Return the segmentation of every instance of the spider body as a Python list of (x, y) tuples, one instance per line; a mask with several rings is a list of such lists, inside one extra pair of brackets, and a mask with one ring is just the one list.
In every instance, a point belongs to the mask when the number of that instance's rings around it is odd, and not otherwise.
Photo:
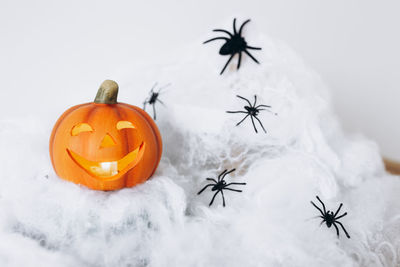
[(149, 96), (149, 97), (145, 99), (144, 103), (143, 104), (143, 110), (146, 110), (146, 106), (147, 104), (152, 105), (153, 109), (153, 117), (155, 121), (156, 119), (156, 112), (155, 105), (157, 101), (163, 105), (165, 105), (159, 98), (160, 93), (162, 89), (163, 89), (170, 85), (169, 84), (159, 89), (158, 92), (155, 92), (154, 90), (157, 85), (157, 83), (156, 82), (150, 91)]
[(241, 121), (236, 124), (236, 126), (240, 125), (248, 116), (250, 116), (255, 132), (258, 133), (258, 131), (255, 125), (254, 119), (256, 119), (259, 123), (266, 134), (266, 131), (262, 123), (257, 116), (259, 116), (258, 115), (260, 111), (265, 110), (269, 112), (271, 112), (271, 111), (267, 109), (272, 107), (268, 105), (260, 105), (256, 106), (257, 98), (256, 94), (253, 99), (255, 99), (253, 104), (247, 99), (241, 96), (237, 95), (238, 98), (245, 100), (248, 104), (249, 105), (244, 106), (245, 111), (227, 111), (227, 113), (242, 113), (247, 115), (241, 120)]
[(247, 45), (247, 43), (243, 37), (237, 34), (235, 35), (233, 35), (231, 39), (227, 40), (225, 44), (220, 48), (219, 54), (222, 55), (230, 55), (235, 54), (246, 49)]
[(257, 116), (260, 110), (254, 107), (250, 106), (244, 106), (244, 108), (248, 113), (249, 114), (252, 116)]
[(152, 92), (152, 93), (149, 100), (148, 99), (148, 104), (152, 105), (153, 104), (158, 100), (159, 93), (157, 92)]
[(222, 193), (221, 194), (223, 201), (223, 207), (225, 207), (225, 201), (224, 194), (223, 190), (226, 190), (238, 192), (242, 192), (242, 190), (234, 189), (228, 187), (231, 185), (246, 185), (246, 183), (229, 183), (227, 184), (225, 180), (224, 181), (226, 175), (235, 171), (235, 169), (233, 169), (229, 171), (226, 169), (221, 173), (220, 173), (217, 179), (217, 180), (213, 178), (206, 178), (206, 180), (211, 181), (213, 182), (209, 184), (208, 184), (199, 191), (198, 194), (199, 195), (206, 189), (211, 186), (211, 191), (217, 191), (213, 196), (213, 197), (209, 205), (210, 207), (213, 203), (215, 198), (218, 193)]
[(231, 55), (220, 73), (222, 75), (228, 65), (234, 56), (237, 54), (239, 55), (237, 66), (237, 69), (239, 69), (241, 64), (242, 52), (246, 53), (253, 61), (259, 64), (258, 59), (254, 58), (248, 50), (261, 50), (261, 48), (256, 47), (248, 46), (246, 41), (244, 37), (242, 37), (242, 31), (244, 27), (251, 20), (246, 20), (240, 27), (239, 31), (237, 31), (236, 26), (236, 17), (233, 21), (233, 33), (223, 29), (214, 29), (213, 32), (221, 32), (226, 34), (230, 37), (216, 37), (208, 40), (203, 43), (205, 44), (212, 41), (219, 40), (225, 40), (225, 42), (220, 49), (219, 52), (220, 55)]
[(339, 206), (336, 212), (330, 211), (326, 211), (325, 205), (318, 196), (316, 196), (317, 200), (322, 204), (323, 210), (320, 209), (315, 203), (311, 201), (311, 204), (317, 209), (318, 209), (321, 214), (320, 218), (322, 218), (321, 225), (325, 223), (329, 229), (332, 225), (335, 227), (338, 238), (339, 236), (339, 229), (337, 225), (338, 224), (343, 230), (347, 238), (350, 238), (350, 236), (341, 222), (337, 220), (347, 215), (347, 212), (346, 212), (339, 216), (337, 216), (339, 212), (343, 205), (342, 202)]
[(223, 190), (226, 185), (226, 183), (223, 179), (222, 181), (214, 185), (211, 190), (214, 191)]
[(330, 212), (328, 210), (324, 218), (326, 224), (329, 229), (333, 224), (335, 222), (335, 218), (333, 212)]

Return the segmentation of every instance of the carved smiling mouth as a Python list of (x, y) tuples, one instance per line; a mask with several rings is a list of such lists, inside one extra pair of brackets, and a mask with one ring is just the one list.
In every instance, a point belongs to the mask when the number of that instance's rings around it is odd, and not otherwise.
[(73, 150), (66, 149), (71, 158), (82, 168), (91, 175), (102, 180), (110, 180), (107, 178), (113, 178), (121, 173), (125, 173), (134, 167), (142, 159), (144, 152), (145, 145), (142, 141), (141, 145), (134, 150), (125, 155), (124, 157), (118, 160), (114, 161), (101, 162), (91, 161), (72, 151)]

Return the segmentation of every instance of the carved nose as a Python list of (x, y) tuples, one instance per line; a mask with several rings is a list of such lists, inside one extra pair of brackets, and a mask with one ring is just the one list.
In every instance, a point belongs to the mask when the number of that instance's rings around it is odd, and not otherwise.
[(111, 147), (116, 145), (116, 143), (113, 139), (110, 134), (107, 133), (103, 138), (103, 139), (100, 146), (102, 148)]

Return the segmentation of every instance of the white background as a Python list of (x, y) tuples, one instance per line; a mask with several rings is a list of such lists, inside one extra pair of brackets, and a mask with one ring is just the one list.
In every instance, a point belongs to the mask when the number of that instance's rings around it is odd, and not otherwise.
[[(147, 59), (151, 62), (159, 61), (172, 49), (197, 40), (225, 21), (237, 16), (252, 19), (251, 24), (268, 34), (284, 41), (298, 52), (323, 78), (331, 89), (334, 97), (334, 106), (346, 129), (350, 132), (360, 132), (377, 141), (384, 155), (400, 160), (400, 144), (397, 139), (400, 134), (400, 127), (396, 120), (400, 110), (399, 102), (398, 75), (400, 71), (399, 1), (336, 0), (332, 1), (311, 0), (269, 1), (110, 1), (0, 1), (0, 70), (1, 84), (0, 95), (2, 102), (0, 119), (34, 113), (39, 114), (54, 112), (55, 119), (66, 107), (91, 100), (93, 92), (83, 88), (96, 88), (101, 81), (108, 77), (114, 68), (124, 62)], [(65, 106), (56, 111), (46, 110), (46, 102), (56, 98), (64, 98)], [(75, 90), (82, 90), (82, 99), (69, 98), (68, 92), (57, 90), (60, 84)], [(38, 94), (43, 96), (42, 104), (32, 100)], [(140, 78), (140, 73), (135, 73), (131, 79)]]

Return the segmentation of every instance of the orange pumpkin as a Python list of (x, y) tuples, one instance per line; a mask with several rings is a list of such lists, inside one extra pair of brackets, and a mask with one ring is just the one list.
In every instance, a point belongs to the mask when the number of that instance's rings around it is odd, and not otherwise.
[(160, 160), (162, 152), (162, 141), (158, 128), (150, 116), (144, 111), (138, 107), (122, 103), (117, 103), (118, 85), (113, 81), (107, 80), (100, 86), (94, 102), (74, 106), (63, 113), (54, 126), (50, 140), (50, 155), (54, 169), (60, 177), (75, 183), (84, 185), (94, 190), (114, 190), (126, 187), (131, 187), (145, 181), (152, 176), (156, 169)]

